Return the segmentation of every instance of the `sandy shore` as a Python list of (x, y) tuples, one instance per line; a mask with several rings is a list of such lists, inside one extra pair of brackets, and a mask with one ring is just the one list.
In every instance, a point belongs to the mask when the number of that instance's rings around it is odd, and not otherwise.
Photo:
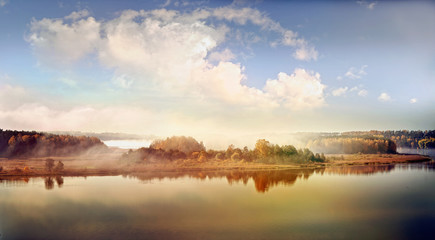
[(201, 163), (191, 160), (181, 160), (171, 163), (149, 164), (130, 164), (124, 163), (118, 160), (119, 155), (108, 155), (72, 157), (53, 157), (56, 165), (60, 160), (64, 165), (64, 171), (47, 171), (45, 167), (45, 158), (10, 159), (0, 158), (0, 165), (3, 169), (0, 173), (0, 179), (5, 179), (10, 177), (19, 176), (35, 177), (40, 176), (108, 176), (146, 172), (206, 171), (237, 170), (270, 170), (293, 169), (313, 169), (337, 166), (360, 165), (379, 165), (399, 163), (411, 163), (428, 161), (432, 160), (428, 156), (405, 154), (345, 154), (327, 155), (327, 162), (323, 163), (297, 164), (288, 165), (238, 162), (228, 161), (209, 161)]

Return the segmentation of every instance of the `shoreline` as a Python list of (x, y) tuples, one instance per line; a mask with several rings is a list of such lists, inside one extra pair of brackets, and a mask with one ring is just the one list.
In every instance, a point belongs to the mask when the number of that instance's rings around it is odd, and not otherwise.
[[(155, 173), (194, 172), (205, 171), (209, 172), (216, 171), (255, 171), (292, 170), (319, 169), (331, 167), (381, 165), (385, 165), (403, 163), (417, 163), (430, 161), (432, 160), (429, 156), (414, 154), (330, 154), (326, 156), (329, 161), (322, 163), (294, 164), (276, 164), (254, 163), (226, 162), (221, 162), (213, 161), (188, 165), (176, 163), (132, 164), (120, 163), (118, 159), (98, 160), (92, 160), (92, 158), (56, 157), (56, 161), (60, 160), (65, 163), (65, 169), (60, 172), (50, 172), (45, 169), (45, 158), (15, 159), (0, 159), (0, 166), (4, 167), (0, 174), (0, 180), (12, 179), (18, 177), (77, 177), (100, 176), (114, 176), (145, 173)], [(110, 167), (104, 166), (111, 163)]]

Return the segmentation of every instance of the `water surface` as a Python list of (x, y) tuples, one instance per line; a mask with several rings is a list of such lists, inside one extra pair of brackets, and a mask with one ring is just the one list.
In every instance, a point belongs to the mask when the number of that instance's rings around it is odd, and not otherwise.
[(290, 239), (402, 239), (431, 238), (431, 230), (435, 223), (435, 172), (432, 164), (404, 164), (398, 165), (343, 167), (312, 170), (250, 171), (171, 173), (152, 173), (128, 176), (73, 178), (69, 177), (2, 180), (0, 184), (0, 239)]

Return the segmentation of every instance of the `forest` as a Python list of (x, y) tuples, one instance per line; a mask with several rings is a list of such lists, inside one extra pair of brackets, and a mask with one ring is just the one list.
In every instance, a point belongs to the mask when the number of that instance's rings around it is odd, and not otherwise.
[(272, 144), (265, 139), (261, 139), (256, 142), (255, 148), (251, 150), (246, 147), (241, 149), (231, 145), (225, 150), (220, 151), (211, 149), (207, 150), (202, 143), (197, 142), (193, 137), (175, 136), (164, 140), (156, 140), (148, 147), (141, 148), (134, 151), (131, 150), (122, 155), (121, 159), (129, 162), (152, 163), (156, 163), (166, 161), (172, 161), (182, 159), (188, 159), (196, 161), (200, 163), (210, 161), (223, 161), (246, 162), (254, 162), (272, 164), (301, 163), (318, 162), (324, 162), (326, 159), (323, 154), (315, 154), (308, 149), (297, 149), (291, 145), (286, 145), (280, 146), (276, 144)]
[(393, 140), (396, 144), (398, 148), (424, 149), (431, 149), (435, 148), (435, 130), (430, 130), (420, 131), (422, 130), (414, 131), (407, 130), (389, 131), (382, 131), (373, 130), (369, 131), (359, 131), (345, 132), (341, 133), (341, 136), (360, 137), (365, 137), (369, 136), (370, 137), (387, 138)]
[(81, 154), (90, 151), (102, 151), (107, 150), (107, 146), (99, 139), (95, 137), (59, 135), (37, 132), (4, 130), (0, 128), (0, 157), (6, 157), (10, 158), (19, 157), (36, 157), (59, 156), (64, 156)]
[(366, 136), (361, 136), (344, 135), (336, 137), (320, 137), (316, 139), (309, 141), (307, 145), (308, 148), (315, 152), (321, 152), (329, 154), (351, 154), (360, 153), (365, 154), (388, 153), (396, 153), (396, 146), (395, 142), (389, 139), (380, 137)]

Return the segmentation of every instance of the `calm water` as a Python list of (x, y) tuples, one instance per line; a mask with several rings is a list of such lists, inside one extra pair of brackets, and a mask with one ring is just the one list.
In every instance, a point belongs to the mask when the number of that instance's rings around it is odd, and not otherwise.
[(138, 176), (93, 177), (83, 178), (42, 178), (2, 180), (0, 184), (0, 239), (406, 239), (431, 238), (435, 221), (435, 172), (432, 164), (413, 164), (370, 167), (348, 167), (318, 170), (229, 172), (201, 172), (181, 174), (145, 174)]

